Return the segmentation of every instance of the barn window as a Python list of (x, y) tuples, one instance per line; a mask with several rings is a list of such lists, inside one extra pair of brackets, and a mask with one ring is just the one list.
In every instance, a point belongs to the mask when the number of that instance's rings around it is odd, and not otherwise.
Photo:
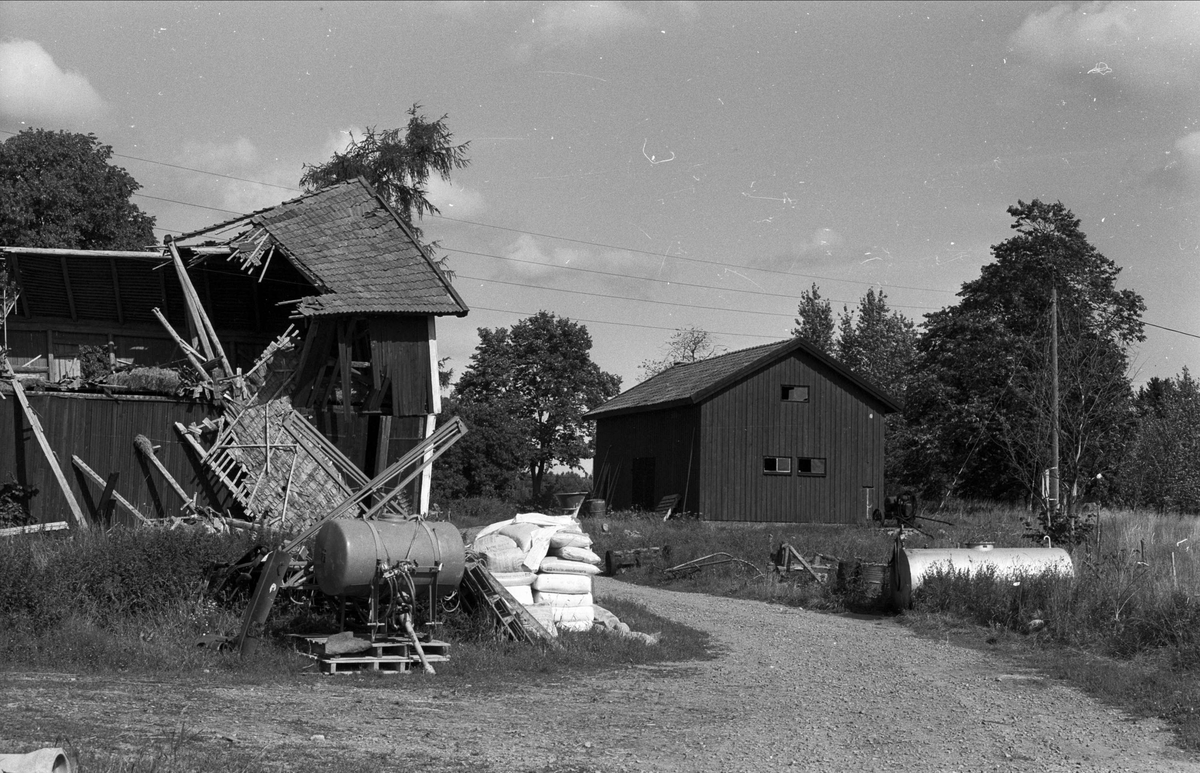
[(826, 472), (826, 458), (816, 458), (798, 457), (796, 461), (797, 463), (797, 474), (809, 476), (825, 476)]
[(809, 403), (809, 387), (802, 385), (782, 385), (782, 401), (788, 402)]
[(768, 456), (763, 458), (763, 468), (764, 474), (791, 475), (791, 457), (780, 457)]

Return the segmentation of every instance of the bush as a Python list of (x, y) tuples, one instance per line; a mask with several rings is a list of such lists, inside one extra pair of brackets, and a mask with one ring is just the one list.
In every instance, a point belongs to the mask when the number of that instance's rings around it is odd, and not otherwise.
[(25, 526), (32, 523), (33, 519), (29, 511), (29, 502), (38, 492), (37, 487), (23, 486), (17, 483), (7, 483), (0, 486), (0, 528)]

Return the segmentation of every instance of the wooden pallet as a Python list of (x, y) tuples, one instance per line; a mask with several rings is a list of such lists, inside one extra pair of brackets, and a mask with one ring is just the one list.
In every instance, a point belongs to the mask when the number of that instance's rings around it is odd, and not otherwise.
[[(372, 649), (368, 652), (340, 655), (325, 655), (325, 644), (329, 635), (309, 635), (297, 634), (291, 636), (297, 652), (317, 662), (320, 671), (327, 674), (348, 673), (371, 671), (386, 673), (407, 673), (414, 667), (422, 666), (412, 641), (406, 637), (394, 637), (370, 643)], [(449, 660), (449, 643), (437, 640), (421, 642), (427, 662), (445, 662)]]

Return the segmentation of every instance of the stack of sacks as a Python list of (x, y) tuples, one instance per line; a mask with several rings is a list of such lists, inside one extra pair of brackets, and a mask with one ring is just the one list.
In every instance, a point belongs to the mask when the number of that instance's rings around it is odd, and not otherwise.
[(593, 540), (576, 524), (561, 527), (550, 537), (549, 555), (541, 561), (538, 574), (532, 585), (534, 604), (550, 606), (553, 621), (558, 627), (574, 630), (588, 630), (594, 622), (592, 577), (599, 573), (600, 557), (590, 549)]
[(498, 522), (482, 528), (471, 543), (471, 548), (487, 556), (489, 569), (499, 582), (552, 633), (556, 627), (574, 630), (587, 630), (593, 623), (592, 576), (599, 573), (600, 557), (590, 550), (591, 541), (574, 516), (554, 516), (537, 513), (524, 513), (506, 521)]

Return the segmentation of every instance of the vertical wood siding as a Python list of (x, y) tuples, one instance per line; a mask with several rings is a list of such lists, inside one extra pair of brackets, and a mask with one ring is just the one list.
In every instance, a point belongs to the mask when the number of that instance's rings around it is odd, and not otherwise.
[[(100, 487), (76, 474), (70, 458), (74, 453), (105, 479), (112, 472), (120, 473), (115, 489), (148, 517), (178, 514), (182, 501), (156, 470), (152, 469), (134, 449), (134, 436), (143, 434), (159, 447), (156, 455), (186, 491), (198, 493), (200, 504), (220, 509), (224, 502), (224, 494), (202, 475), (198, 464), (178, 438), (173, 425), (176, 420), (186, 424), (218, 415), (211, 405), (154, 397), (110, 398), (106, 396), (28, 392), (28, 396), (69, 483), (86, 511), (84, 486), (94, 502), (101, 495)], [(38, 523), (69, 519), (64, 499), (19, 405), (10, 391), (0, 403), (0, 483), (15, 482), (36, 487), (39, 492), (31, 502), (31, 510)], [(114, 512), (116, 522), (128, 522), (119, 506)]]
[[(864, 487), (873, 487), (876, 504), (883, 493), (884, 418), (879, 406), (861, 390), (826, 367), (794, 355), (746, 378), (702, 404), (700, 509), (705, 519), (770, 522), (864, 523), (869, 517)], [(825, 458), (826, 475), (810, 477), (796, 474), (796, 457)], [(791, 457), (793, 470), (790, 475), (767, 475), (762, 471), (765, 456)], [(784, 402), (781, 398), (782, 385), (809, 386), (808, 403)]]
[(612, 509), (629, 509), (633, 492), (632, 459), (639, 457), (655, 457), (654, 501), (672, 493), (687, 497), (678, 508), (691, 512), (699, 512), (701, 442), (698, 407), (677, 409), (620, 416), (599, 421), (596, 433), (596, 449), (593, 461), (593, 476), (602, 487), (594, 496), (609, 498), (608, 506)]

